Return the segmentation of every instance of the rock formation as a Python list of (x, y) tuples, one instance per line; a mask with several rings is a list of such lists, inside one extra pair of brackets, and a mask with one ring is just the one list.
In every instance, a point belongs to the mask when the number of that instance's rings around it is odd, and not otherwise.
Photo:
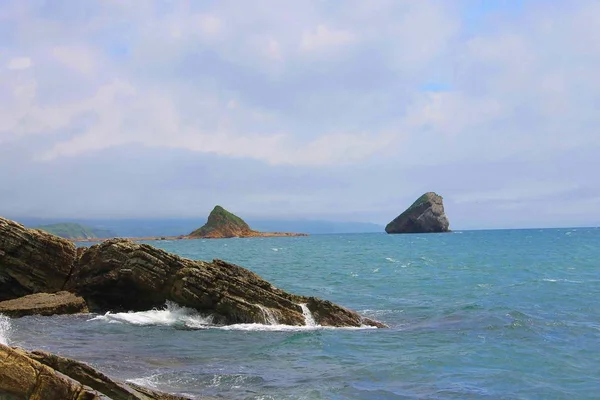
[(19, 297), (34, 293), (43, 292), (53, 293), (62, 290), (70, 274), (76, 258), (76, 249), (74, 244), (69, 241), (39, 230), (29, 229), (15, 222), (0, 217), (0, 301)]
[(145, 244), (140, 244), (122, 239), (114, 239), (93, 246), (84, 253), (66, 288), (85, 298), (92, 311), (120, 310), (145, 310), (162, 305), (168, 300), (213, 316), (214, 321), (221, 324), (244, 323), (269, 323), (269, 316), (273, 316), (278, 323), (292, 325), (305, 325), (305, 319), (300, 304), (306, 304), (318, 324), (330, 326), (356, 326), (367, 325), (383, 327), (381, 323), (365, 318), (352, 311), (323, 300), (290, 294), (274, 287), (256, 274), (239, 266), (219, 260), (208, 262), (185, 259)]
[[(220, 324), (245, 323), (276, 323), (292, 325), (304, 325), (306, 321), (303, 306), (312, 313), (316, 323), (325, 326), (356, 326), (367, 325), (381, 327), (385, 325), (361, 316), (355, 312), (317, 298), (294, 295), (276, 288), (256, 274), (239, 266), (219, 260), (208, 262), (185, 259), (145, 244), (140, 244), (124, 239), (112, 239), (86, 249), (78, 248), (68, 241), (36, 230), (31, 230), (11, 221), (0, 218), (0, 300), (8, 300), (34, 293), (54, 293), (63, 289), (81, 296), (92, 312), (117, 311), (141, 311), (162, 306), (168, 300), (213, 316), (214, 322)], [(12, 307), (15, 312), (82, 312), (84, 304), (62, 293), (58, 296), (42, 295), (22, 299), (3, 305), (8, 308)]]
[(28, 352), (17, 348), (13, 348), (0, 344), (0, 399), (15, 400), (122, 400), (186, 400), (187, 398), (158, 392), (135, 385), (126, 384), (115, 381), (84, 363), (40, 351)]
[(188, 238), (222, 238), (245, 237), (264, 237), (287, 236), (308, 236), (305, 234), (292, 233), (282, 232), (259, 232), (251, 229), (247, 223), (239, 217), (226, 210), (218, 204), (211, 212), (205, 225), (189, 234)]
[(45, 293), (39, 293), (25, 296), (15, 299), (0, 302), (0, 314), (15, 318), (30, 315), (40, 315), (47, 316), (57, 314), (64, 314), (87, 313), (88, 309), (84, 299), (69, 292), (62, 291), (53, 294)]
[(250, 228), (248, 224), (239, 217), (229, 212), (217, 204), (211, 212), (205, 225), (194, 231), (188, 236), (192, 237), (215, 238), (225, 238), (249, 236), (253, 235), (255, 232)]
[(420, 233), (447, 232), (449, 229), (449, 222), (447, 216), (445, 215), (442, 197), (433, 192), (427, 192), (420, 197), (406, 210), (387, 225), (385, 230), (388, 234), (405, 233)]

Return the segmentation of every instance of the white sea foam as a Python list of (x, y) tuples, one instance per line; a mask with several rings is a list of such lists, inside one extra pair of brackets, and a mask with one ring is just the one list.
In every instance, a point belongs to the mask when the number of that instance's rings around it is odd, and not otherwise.
[(115, 313), (107, 312), (106, 314), (92, 318), (90, 321), (98, 320), (113, 323), (126, 323), (134, 325), (145, 326), (151, 325), (158, 326), (178, 326), (191, 329), (201, 329), (206, 328), (212, 324), (212, 318), (200, 315), (196, 310), (190, 308), (182, 307), (172, 302), (167, 301), (165, 309), (155, 309), (147, 311), (137, 312)]
[(227, 325), (214, 325), (212, 317), (203, 316), (193, 309), (179, 306), (168, 301), (165, 309), (137, 312), (115, 313), (108, 313), (91, 318), (87, 321), (98, 321), (116, 324), (127, 324), (139, 326), (166, 326), (181, 327), (185, 329), (213, 329), (229, 331), (257, 331), (288, 332), (322, 330), (349, 330), (378, 329), (372, 326), (350, 327), (324, 327), (317, 324), (305, 304), (298, 305), (302, 308), (305, 321), (305, 325), (299, 326), (279, 324), (275, 316), (270, 309), (257, 304), (264, 313), (267, 324), (251, 323), (246, 323)]
[(276, 325), (278, 324), (278, 320), (270, 309), (259, 304), (255, 304), (261, 311), (264, 317), (265, 321), (268, 325)]
[(10, 320), (11, 319), (1, 314), (0, 315), (0, 344), (7, 345), (9, 344), (9, 336), (11, 328)]
[(385, 259), (390, 262), (394, 263), (399, 262), (393, 258), (389, 257), (386, 257)]
[(318, 325), (317, 324), (311, 312), (308, 308), (306, 304), (299, 304), (302, 309), (303, 315), (305, 319), (305, 325), (310, 327), (314, 327)]

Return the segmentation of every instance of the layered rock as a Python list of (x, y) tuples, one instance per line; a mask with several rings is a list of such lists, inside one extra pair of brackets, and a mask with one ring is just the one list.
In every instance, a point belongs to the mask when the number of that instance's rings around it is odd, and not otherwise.
[(69, 241), (39, 230), (29, 229), (15, 222), (0, 217), (0, 301), (19, 297), (34, 293), (43, 292), (53, 293), (62, 290), (70, 274), (76, 258), (76, 252), (75, 245)]
[(381, 323), (362, 317), (357, 313), (323, 300), (290, 294), (273, 286), (256, 274), (239, 266), (219, 260), (208, 262), (185, 259), (156, 248), (122, 239), (114, 239), (90, 247), (82, 256), (68, 284), (67, 289), (78, 293), (85, 298), (91, 311), (122, 310), (145, 310), (162, 305), (168, 300), (213, 316), (214, 322), (223, 324), (242, 323), (269, 323), (271, 317), (281, 324), (302, 325), (306, 323), (301, 304), (306, 304), (309, 310), (314, 313), (316, 322), (325, 326), (356, 326), (367, 325), (383, 327)]
[[(20, 316), (35, 313), (45, 315), (57, 313), (86, 312), (85, 303), (92, 312), (117, 311), (141, 311), (162, 306), (168, 300), (212, 316), (214, 321), (220, 324), (243, 323), (276, 323), (292, 325), (304, 325), (306, 321), (303, 305), (312, 313), (317, 323), (324, 326), (357, 326), (366, 325), (384, 327), (381, 323), (362, 317), (355, 312), (317, 298), (294, 295), (276, 288), (256, 274), (239, 266), (219, 260), (208, 262), (185, 259), (156, 248), (124, 239), (112, 239), (86, 249), (76, 248), (71, 242), (37, 230), (26, 229), (22, 225), (0, 218), (0, 301), (14, 299), (34, 293), (44, 293), (35, 296), (21, 298), (2, 305), (9, 315)], [(67, 293), (51, 294), (63, 290), (81, 295), (85, 302)]]
[(118, 382), (110, 378), (86, 364), (81, 362), (40, 351), (28, 352), (17, 348), (13, 348), (0, 344), (0, 399), (15, 400), (93, 400), (97, 399), (110, 400), (186, 400), (187, 398), (158, 392), (137, 386)]
[(15, 299), (0, 302), (0, 313), (13, 318), (31, 315), (41, 315), (46, 316), (58, 314), (68, 314), (85, 313), (89, 311), (83, 298), (66, 291), (62, 291), (55, 293), (39, 293), (25, 296)]
[(449, 222), (447, 216), (445, 215), (442, 197), (433, 192), (428, 192), (419, 197), (410, 207), (388, 224), (385, 229), (388, 234), (407, 233), (422, 233), (445, 232), (449, 231)]

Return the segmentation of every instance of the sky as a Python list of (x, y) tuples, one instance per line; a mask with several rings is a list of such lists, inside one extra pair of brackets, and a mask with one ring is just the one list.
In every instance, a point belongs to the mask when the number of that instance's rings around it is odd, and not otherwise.
[(162, 218), (205, 217), (216, 203), (247, 218), (314, 219), (387, 223), (426, 191), (442, 194), (451, 229), (600, 226), (600, 1), (502, 0), (369, 0), (144, 1), (1, 0), (0, 5), (0, 215), (57, 218)]

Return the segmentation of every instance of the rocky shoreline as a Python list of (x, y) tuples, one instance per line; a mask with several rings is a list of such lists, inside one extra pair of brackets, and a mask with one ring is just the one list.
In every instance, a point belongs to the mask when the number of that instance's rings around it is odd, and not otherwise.
[[(277, 288), (256, 274), (242, 267), (217, 259), (209, 262), (186, 259), (148, 245), (125, 239), (110, 239), (89, 247), (76, 247), (73, 242), (35, 229), (28, 229), (18, 223), (0, 217), (0, 313), (15, 317), (35, 314), (44, 315), (87, 312), (128, 311), (143, 311), (163, 306), (168, 300), (212, 317), (215, 324), (224, 325), (240, 323), (279, 324), (301, 326), (307, 323), (307, 312), (315, 323), (322, 326), (345, 327), (369, 326), (383, 328), (388, 326), (326, 300), (292, 294)], [(113, 397), (101, 391), (102, 395), (87, 387), (79, 380), (65, 379), (62, 374), (70, 376), (54, 365), (52, 369), (38, 358), (22, 350), (1, 346), (0, 352), (0, 399), (5, 394), (11, 399), (92, 399), (99, 398), (180, 399), (180, 397), (159, 397), (143, 394), (132, 397)], [(48, 387), (47, 391), (38, 392), (41, 387)], [(43, 397), (35, 397), (37, 392), (44, 393)], [(65, 366), (78, 362), (71, 360)], [(48, 355), (44, 359), (58, 356)]]
[[(223, 239), (220, 237), (211, 237), (209, 236), (203, 237), (184, 235), (180, 235), (178, 236), (161, 236), (139, 237), (134, 237), (120, 238), (136, 242), (145, 241), (154, 241), (177, 240), (187, 240), (210, 239)], [(269, 237), (306, 237), (310, 235), (304, 233), (280, 232), (258, 232), (254, 231), (251, 233), (233, 237), (240, 238)], [(88, 242), (93, 243), (102, 242), (113, 239), (120, 239), (116, 237), (114, 238), (76, 238), (68, 239), (75, 243), (84, 243)]]

